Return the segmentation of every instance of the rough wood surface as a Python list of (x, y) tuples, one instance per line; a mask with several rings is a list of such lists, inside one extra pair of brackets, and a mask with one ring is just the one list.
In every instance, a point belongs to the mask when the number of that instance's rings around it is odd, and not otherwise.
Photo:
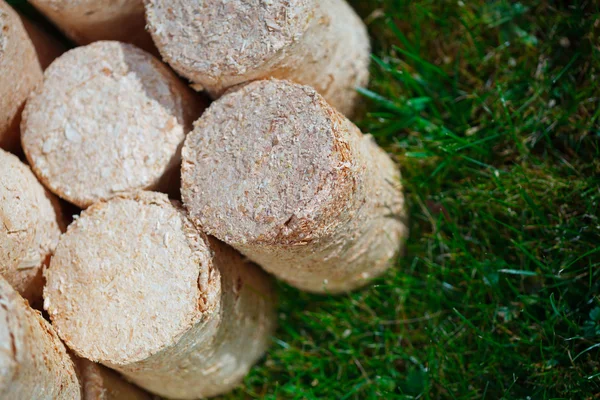
[(251, 83), (213, 103), (188, 136), (183, 149), (182, 180), (182, 199), (194, 223), (205, 232), (228, 243), (278, 277), (299, 288), (315, 292), (340, 292), (358, 287), (387, 269), (407, 233), (405, 207), (398, 168), (376, 144), (370, 135), (363, 135), (358, 128), (328, 104), (312, 88), (277, 79)]
[(274, 322), (273, 308), (274, 300), (269, 278), (255, 266), (245, 263), (237, 252), (213, 239), (208, 239), (195, 228), (182, 209), (170, 202), (165, 194), (142, 192), (137, 194), (97, 203), (85, 210), (62, 237), (47, 273), (47, 285), (45, 289), (45, 306), (60, 336), (78, 355), (116, 369), (137, 385), (157, 394), (171, 398), (192, 399), (224, 393), (239, 384), (252, 365), (264, 352), (269, 342)]
[(132, 384), (127, 382), (117, 373), (109, 369), (98, 364), (82, 358), (74, 357), (77, 374), (81, 383), (83, 396), (82, 400), (151, 400), (153, 396)]
[(86, 45), (96, 41), (105, 40), (116, 40), (131, 43), (147, 51), (153, 52), (154, 45), (150, 36), (145, 29), (145, 22), (143, 0), (29, 0), (29, 2), (45, 15), (70, 38), (79, 45)]
[(0, 273), (19, 293), (35, 305), (41, 298), (43, 286), (42, 269), (48, 264), (51, 253), (55, 248), (61, 233), (63, 218), (57, 203), (57, 199), (45, 190), (28, 167), (15, 156), (0, 149)]
[(42, 80), (42, 70), (38, 61), (35, 49), (18, 15), (4, 0), (0, 0), (0, 148), (14, 151), (19, 149), (19, 125), (21, 118), (21, 112), (28, 95)]
[(178, 186), (177, 173), (180, 160), (180, 148), (186, 134), (205, 106), (203, 100), (176, 77), (174, 73), (154, 57), (132, 45), (107, 40), (71, 50), (61, 56), (45, 71), (43, 83), (31, 96), (23, 113), (22, 132), (23, 149), (35, 173), (45, 185), (57, 195), (83, 208), (114, 195), (144, 189), (169, 190), (169, 185)]
[(148, 28), (163, 58), (178, 72), (205, 89), (214, 97), (218, 97), (229, 87), (253, 80), (270, 77), (287, 79), (312, 86), (344, 114), (351, 114), (358, 98), (355, 87), (367, 85), (370, 50), (368, 35), (364, 24), (344, 0), (292, 0), (288, 1), (234, 0), (225, 2), (220, 0), (145, 0)]
[(26, 399), (47, 400), (77, 400), (82, 398), (79, 383), (71, 360), (64, 346), (49, 323), (44, 320), (39, 312), (31, 309), (27, 302), (0, 276), (0, 398), (4, 400), (22, 400)]

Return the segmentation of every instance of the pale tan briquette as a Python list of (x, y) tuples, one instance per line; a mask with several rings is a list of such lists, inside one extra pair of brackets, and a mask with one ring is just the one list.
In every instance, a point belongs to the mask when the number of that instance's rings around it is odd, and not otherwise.
[(145, 0), (148, 28), (163, 58), (179, 73), (205, 89), (214, 97), (218, 97), (230, 87), (253, 80), (271, 77), (286, 79), (312, 86), (340, 111), (347, 115), (352, 113), (359, 98), (355, 88), (367, 85), (370, 54), (369, 38), (364, 24), (348, 4), (343, 0), (292, 0), (288, 1), (234, 0), (225, 2), (220, 0)]
[(44, 70), (58, 57), (66, 51), (64, 44), (60, 42), (57, 38), (53, 36), (43, 28), (35, 24), (22, 15), (20, 15), (23, 25), (35, 48), (41, 68)]
[(182, 180), (182, 198), (192, 220), (201, 230), (230, 244), (271, 273), (292, 285), (307, 291), (332, 293), (350, 290), (360, 286), (387, 269), (407, 234), (405, 207), (398, 168), (376, 144), (370, 135), (363, 135), (356, 126), (335, 110), (314, 89), (285, 81), (267, 80), (252, 83), (215, 101), (197, 122), (194, 131), (188, 135), (183, 149)]
[(150, 192), (142, 192), (97, 203), (85, 210), (62, 237), (46, 274), (45, 306), (60, 336), (72, 350), (80, 356), (103, 364), (120, 372), (132, 382), (149, 391), (169, 398), (194, 399), (224, 393), (237, 386), (268, 345), (274, 324), (274, 298), (269, 277), (257, 267), (246, 263), (237, 252), (198, 231), (179, 206), (170, 202), (166, 195)]
[(153, 396), (132, 384), (127, 382), (115, 372), (98, 364), (82, 358), (74, 357), (75, 366), (82, 389), (82, 400), (151, 400)]
[(22, 110), (28, 95), (42, 80), (42, 70), (37, 58), (35, 49), (18, 15), (4, 0), (0, 0), (0, 148), (15, 151), (19, 149), (19, 126)]
[(64, 220), (55, 197), (45, 190), (28, 167), (15, 156), (0, 149), (0, 274), (24, 297), (32, 304), (36, 304), (41, 298), (43, 286), (42, 270), (48, 264), (50, 256), (58, 242)]
[(81, 399), (81, 391), (73, 364), (64, 346), (49, 323), (44, 320), (39, 312), (31, 309), (27, 302), (0, 276), (0, 399), (7, 400), (22, 400), (26, 399), (47, 400), (76, 400)]
[(107, 40), (116, 40), (133, 44), (147, 51), (153, 51), (154, 45), (149, 34), (145, 29), (145, 23), (143, 0), (29, 0), (29, 2), (47, 17), (70, 38), (79, 45), (86, 45), (96, 41)]
[(23, 149), (35, 173), (46, 186), (57, 195), (83, 208), (97, 201), (109, 198), (115, 194), (132, 192), (143, 189), (169, 191), (169, 185), (179, 186), (177, 176), (180, 160), (180, 149), (185, 136), (205, 106), (203, 100), (176, 77), (174, 73), (154, 57), (132, 45), (117, 42), (105, 41), (70, 50), (54, 61), (44, 74), (44, 82), (30, 97), (25, 108), (21, 127)]

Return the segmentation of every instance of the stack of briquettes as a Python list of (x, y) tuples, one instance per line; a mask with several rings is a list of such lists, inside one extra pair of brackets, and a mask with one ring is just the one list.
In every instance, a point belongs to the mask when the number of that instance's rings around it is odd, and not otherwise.
[(389, 268), (408, 232), (399, 169), (387, 154), (349, 120), (359, 103), (356, 88), (367, 85), (370, 48), (364, 24), (344, 0), (86, 0), (29, 0), (32, 4), (78, 46), (65, 52), (58, 42), (0, 0), (0, 399), (149, 399), (156, 395), (174, 399), (198, 399), (234, 390), (268, 348), (276, 325), (276, 300), (271, 275), (303, 291), (336, 294), (360, 288)]

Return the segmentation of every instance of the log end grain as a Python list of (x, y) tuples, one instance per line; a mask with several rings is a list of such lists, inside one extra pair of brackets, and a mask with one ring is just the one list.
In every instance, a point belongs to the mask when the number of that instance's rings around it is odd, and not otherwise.
[(294, 286), (308, 291), (336, 293), (351, 290), (363, 285), (389, 268), (407, 233), (406, 214), (399, 169), (384, 151), (379, 148), (370, 135), (363, 135), (358, 128), (326, 102), (314, 89), (287, 81), (273, 79), (253, 82), (225, 95), (214, 103), (196, 123), (194, 131), (187, 137), (182, 153), (182, 199), (196, 225), (205, 232), (228, 243), (270, 272)]
[(270, 277), (256, 265), (247, 262), (244, 257), (227, 245), (209, 236), (207, 242), (212, 254), (212, 262), (215, 269), (219, 271), (221, 288), (218, 300), (218, 310), (208, 315), (181, 337), (177, 344), (140, 363), (119, 369), (135, 383), (154, 393), (170, 398), (193, 399), (210, 397), (229, 392), (240, 385), (252, 366), (261, 358), (271, 342), (276, 320), (275, 307), (276, 299)]
[(194, 119), (200, 114), (204, 104), (164, 65), (149, 54), (129, 44), (106, 41), (71, 50), (55, 60), (45, 72), (44, 83), (31, 96), (24, 111), (22, 125), (22, 142), (25, 153), (35, 173), (55, 194), (83, 208), (97, 201), (106, 199), (116, 194), (132, 192), (142, 189), (167, 190), (168, 179), (178, 169), (180, 146)]
[(18, 15), (4, 0), (0, 0), (0, 148), (14, 151), (19, 149), (19, 125), (21, 118), (21, 112), (28, 95), (42, 80), (42, 70), (37, 57), (35, 49)]
[(181, 0), (145, 0), (146, 16), (149, 30), (164, 59), (182, 75), (197, 83), (217, 86), (224, 75), (228, 77), (244, 75), (253, 70), (259, 70), (283, 49), (297, 41), (303, 34), (314, 16), (315, 0), (267, 1), (247, 1), (235, 0), (227, 2), (212, 0), (202, 2)]
[(39, 399), (76, 400), (81, 398), (80, 388), (73, 364), (64, 346), (49, 323), (44, 320), (40, 313), (31, 309), (27, 302), (0, 276), (0, 399)]
[[(321, 215), (314, 214), (332, 193), (335, 176), (341, 171), (337, 169), (341, 163), (335, 149), (340, 146), (331, 130), (339, 123), (330, 106), (311, 88), (277, 80), (267, 80), (252, 83), (227, 94), (213, 104), (196, 123), (194, 131), (188, 135), (183, 149), (182, 178), (182, 197), (193, 221), (206, 232), (234, 246), (249, 243), (278, 244), (282, 242), (301, 242), (319, 234), (318, 229)], [(304, 234), (297, 230), (300, 220)], [(219, 185), (208, 185), (207, 182), (219, 182)]]
[(148, 29), (163, 57), (173, 68), (193, 82), (197, 88), (205, 90), (216, 99), (231, 87), (259, 79), (274, 78), (285, 79), (313, 87), (344, 115), (352, 115), (355, 111), (359, 98), (356, 88), (366, 86), (369, 77), (370, 45), (366, 26), (345, 0), (236, 1), (145, 0)]
[(98, 203), (85, 210), (62, 237), (47, 273), (47, 285), (45, 289), (45, 306), (61, 337), (78, 355), (101, 363), (120, 372), (135, 384), (153, 393), (170, 398), (195, 399), (224, 393), (239, 385), (251, 367), (263, 354), (269, 344), (275, 321), (273, 289), (269, 277), (228, 246), (204, 235), (194, 227), (182, 208), (162, 194), (142, 192)]
[(0, 274), (20, 293), (33, 304), (41, 299), (43, 284), (42, 270), (47, 264), (61, 234), (63, 219), (56, 199), (43, 188), (29, 168), (15, 156), (0, 149)]
[(210, 254), (204, 240), (181, 211), (171, 204), (166, 195), (148, 192), (142, 192), (128, 197), (117, 197), (108, 202), (99, 202), (84, 211), (62, 237), (46, 274), (47, 282), (44, 292), (44, 305), (64, 342), (80, 356), (94, 361), (119, 366), (145, 359), (174, 343), (206, 313), (212, 313), (220, 287), (210, 263)]

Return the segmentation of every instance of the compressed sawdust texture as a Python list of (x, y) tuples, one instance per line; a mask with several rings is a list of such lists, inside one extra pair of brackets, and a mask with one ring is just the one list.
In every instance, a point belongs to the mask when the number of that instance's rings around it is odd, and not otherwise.
[(269, 278), (254, 266), (245, 263), (240, 256), (227, 246), (208, 239), (195, 228), (181, 209), (172, 204), (164, 194), (142, 192), (128, 197), (117, 197), (107, 202), (97, 203), (83, 212), (62, 237), (47, 273), (47, 285), (45, 291), (45, 306), (62, 339), (80, 356), (102, 363), (119, 371), (134, 383), (155, 393), (172, 398), (196, 398), (223, 393), (236, 386), (266, 348), (273, 325), (273, 302)]
[(152, 52), (154, 48), (151, 37), (145, 29), (145, 22), (143, 0), (29, 0), (29, 2), (45, 15), (70, 38), (79, 45), (86, 45), (96, 41), (105, 40), (116, 40), (130, 43)]
[(42, 268), (49, 262), (50, 256), (56, 245), (60, 236), (63, 218), (60, 212), (56, 199), (44, 189), (30, 169), (15, 156), (0, 149), (0, 273), (16, 290), (33, 304), (41, 299), (43, 284)]
[(31, 309), (27, 303), (10, 285), (7, 281), (0, 277), (0, 398), (4, 400), (21, 400), (25, 399), (48, 400), (77, 400), (81, 398), (80, 388), (73, 364), (64, 346), (49, 323), (43, 319), (40, 313)]
[(311, 88), (284, 81), (269, 80), (251, 83), (213, 103), (196, 125), (194, 131), (187, 137), (183, 152), (182, 177), (182, 197), (192, 219), (200, 229), (228, 243), (278, 277), (302, 289), (317, 292), (337, 292), (356, 288), (386, 270), (406, 234), (404, 200), (401, 192), (399, 171), (387, 155), (377, 146), (369, 135), (364, 135), (349, 121), (329, 105)]
[(33, 45), (23, 26), (22, 22), (17, 14), (4, 0), (0, 0), (0, 147), (12, 151), (19, 149), (19, 125), (21, 118), (21, 112), (28, 95), (42, 80), (42, 71)]
[(22, 131), (23, 148), (34, 171), (43, 183), (59, 196), (83, 208), (99, 200), (106, 199), (116, 194), (145, 189), (169, 190), (169, 185), (177, 184), (176, 175), (180, 159), (179, 150), (186, 133), (191, 129), (191, 122), (201, 114), (203, 104), (168, 68), (147, 53), (131, 45), (115, 42), (98, 42), (74, 49), (61, 56), (45, 71), (44, 83), (30, 98), (23, 114)]
[(149, 29), (158, 48), (166, 61), (178, 72), (217, 97), (232, 86), (257, 79), (269, 77), (284, 78), (312, 86), (344, 114), (353, 113), (358, 98), (354, 88), (367, 84), (370, 49), (367, 31), (362, 21), (344, 0), (241, 1), (235, 0), (225, 2), (220, 0), (145, 0), (146, 12)]

